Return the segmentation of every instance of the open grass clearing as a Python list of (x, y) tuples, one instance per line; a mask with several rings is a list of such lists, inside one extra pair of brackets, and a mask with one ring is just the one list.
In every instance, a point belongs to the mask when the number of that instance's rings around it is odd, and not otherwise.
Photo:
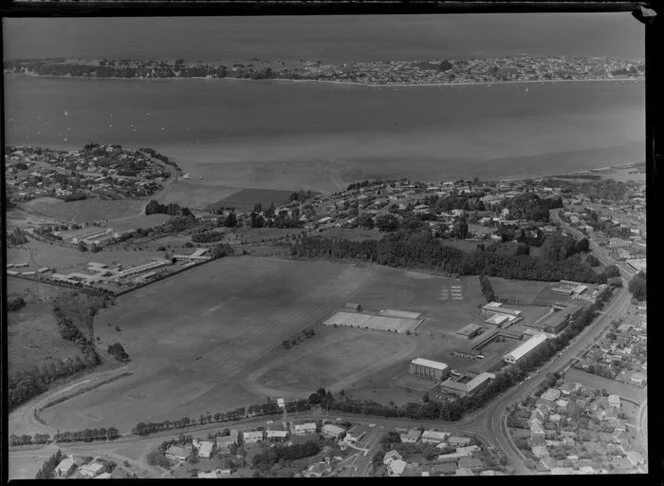
[(36, 366), (41, 367), (51, 362), (61, 361), (67, 358), (74, 358), (81, 355), (80, 349), (74, 344), (63, 339), (59, 333), (55, 318), (52, 313), (52, 305), (46, 304), (28, 304), (18, 312), (8, 313), (7, 341), (8, 371), (10, 375), (19, 370), (32, 369)]
[(489, 277), (494, 292), (500, 299), (513, 299), (525, 305), (529, 305), (543, 289), (549, 288), (554, 284), (551, 282), (544, 282), (528, 280), (517, 280), (494, 277)]
[(211, 205), (240, 191), (240, 188), (222, 186), (210, 185), (199, 183), (193, 180), (181, 180), (173, 182), (168, 192), (163, 198), (161, 202), (165, 204), (174, 203), (193, 209), (204, 209)]
[(244, 188), (232, 194), (217, 200), (218, 201), (210, 205), (205, 209), (212, 209), (220, 207), (226, 207), (249, 210), (253, 209), (254, 205), (260, 202), (265, 209), (273, 203), (277, 207), (289, 202), (289, 198), (293, 191), (289, 191), (269, 189), (260, 189)]
[(146, 201), (134, 199), (110, 200), (104, 200), (93, 198), (79, 201), (65, 202), (61, 200), (52, 198), (38, 198), (21, 204), (26, 211), (54, 218), (60, 221), (80, 223), (109, 220), (130, 216), (140, 215)]
[[(372, 282), (378, 272), (360, 269), (355, 266), (322, 262), (298, 262), (237, 257), (213, 262), (171, 279), (167, 279), (121, 297), (117, 305), (100, 313), (96, 322), (96, 333), (104, 342), (114, 340), (123, 344), (137, 368), (135, 375), (71, 400), (67, 407), (53, 406), (45, 418), (63, 426), (96, 422), (96, 417), (105, 417), (120, 427), (130, 427), (141, 420), (155, 420), (218, 411), (262, 401), (265, 397), (244, 388), (245, 376), (288, 351), (306, 350), (308, 343), (291, 350), (284, 350), (281, 343), (320, 321), (351, 298), (360, 286)], [(115, 325), (120, 325), (121, 332), (115, 331)]]

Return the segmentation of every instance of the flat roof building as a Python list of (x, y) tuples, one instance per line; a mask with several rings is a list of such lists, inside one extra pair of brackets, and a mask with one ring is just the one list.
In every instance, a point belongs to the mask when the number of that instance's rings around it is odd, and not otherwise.
[(469, 340), (477, 336), (482, 328), (480, 325), (474, 323), (470, 323), (458, 330), (456, 334), (464, 338)]
[(514, 364), (516, 363), (525, 356), (546, 341), (547, 337), (545, 334), (541, 333), (533, 336), (523, 343), (518, 346), (513, 350), (509, 353), (504, 356), (504, 361), (510, 364)]
[(410, 366), (410, 373), (417, 376), (441, 380), (446, 378), (449, 374), (449, 367), (444, 363), (421, 358), (416, 358), (411, 361)]
[(467, 381), (464, 381), (464, 377), (457, 379), (448, 379), (440, 385), (442, 391), (453, 393), (463, 397), (472, 394), (488, 384), (489, 380), (495, 379), (495, 374), (484, 372)]
[(497, 313), (505, 314), (517, 317), (521, 316), (522, 312), (518, 310), (515, 310), (502, 307), (502, 303), (496, 302), (492, 302), (483, 306), (483, 310), (492, 312)]

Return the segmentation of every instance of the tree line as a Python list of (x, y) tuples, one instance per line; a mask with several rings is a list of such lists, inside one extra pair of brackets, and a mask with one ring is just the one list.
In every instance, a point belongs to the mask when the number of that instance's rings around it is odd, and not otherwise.
[(473, 275), (484, 274), (488, 276), (516, 279), (547, 281), (558, 281), (563, 279), (591, 283), (606, 283), (606, 275), (597, 274), (587, 265), (571, 260), (554, 261), (546, 258), (536, 258), (525, 255), (511, 256), (479, 251), (467, 252), (445, 245), (425, 230), (414, 234), (400, 232), (388, 234), (380, 240), (353, 241), (342, 239), (317, 236), (302, 235), (291, 244), (290, 254), (294, 257), (317, 258), (350, 259), (397, 267), (413, 267), (459, 275)]
[(645, 301), (647, 298), (647, 283), (646, 272), (642, 270), (633, 277), (629, 283), (628, 288), (633, 297), (639, 301)]
[(153, 199), (146, 205), (145, 212), (146, 215), (155, 214), (165, 214), (174, 216), (194, 217), (190, 210), (186, 207), (181, 207), (178, 203), (161, 204), (157, 201)]
[(479, 279), (482, 291), (485, 297), (489, 303), (499, 301), (495, 294), (492, 286), (490, 281), (486, 275), (480, 273)]
[(118, 429), (114, 427), (101, 427), (92, 429), (87, 428), (83, 430), (71, 432), (68, 431), (56, 433), (53, 437), (54, 442), (60, 443), (63, 442), (85, 442), (113, 440), (120, 436)]

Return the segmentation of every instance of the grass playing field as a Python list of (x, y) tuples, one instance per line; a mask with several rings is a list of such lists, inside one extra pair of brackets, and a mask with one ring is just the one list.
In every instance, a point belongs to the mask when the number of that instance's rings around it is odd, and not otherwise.
[[(45, 419), (63, 429), (108, 424), (126, 430), (142, 420), (162, 420), (224, 410), (265, 400), (266, 396), (303, 397), (320, 386), (337, 389), (369, 378), (384, 383), (406, 368), (410, 359), (456, 346), (460, 341), (447, 335), (430, 336), (422, 332), (420, 336), (352, 329), (333, 329), (321, 323), (347, 302), (357, 302), (370, 309), (390, 308), (423, 312), (428, 319), (422, 326), (454, 333), (466, 320), (463, 315), (477, 312), (468, 296), (481, 297), (476, 277), (464, 285), (465, 300), (441, 304), (436, 297), (443, 282), (454, 284), (458, 281), (441, 277), (418, 278), (422, 274), (383, 267), (323, 262), (308, 262), (246, 257), (236, 257), (219, 260), (173, 278), (164, 280), (121, 297), (116, 305), (100, 312), (95, 322), (95, 333), (104, 342), (120, 342), (131, 357), (135, 374), (49, 409), (45, 413)], [(282, 341), (293, 338), (307, 328), (315, 329), (316, 335), (289, 349), (283, 349)]]

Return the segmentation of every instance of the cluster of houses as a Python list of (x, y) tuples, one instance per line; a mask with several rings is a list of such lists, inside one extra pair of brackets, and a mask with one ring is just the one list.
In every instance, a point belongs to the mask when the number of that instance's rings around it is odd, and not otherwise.
[[(566, 383), (549, 389), (528, 405), (519, 407), (511, 414), (518, 417), (528, 416), (527, 425), (526, 440), (517, 443), (527, 457), (531, 457), (542, 471), (549, 471), (553, 474), (595, 474), (612, 472), (642, 472), (645, 461), (643, 454), (635, 449), (627, 433), (628, 424), (622, 412), (622, 399), (616, 395), (605, 396), (578, 383)], [(511, 428), (512, 434), (517, 435), (520, 428)]]
[(40, 197), (54, 197), (63, 199), (80, 193), (112, 199), (147, 196), (162, 189), (161, 183), (170, 177), (170, 172), (141, 152), (136, 152), (111, 145), (102, 145), (95, 150), (65, 151), (46, 150), (28, 147), (7, 146), (7, 177), (6, 181), (8, 193), (13, 201), (26, 201)]
[(62, 460), (56, 467), (54, 472), (55, 478), (80, 479), (116, 479), (129, 477), (129, 473), (125, 470), (117, 466), (114, 462), (98, 457), (94, 458), (69, 455)]
[[(347, 423), (342, 424), (327, 422), (321, 425), (314, 422), (293, 423), (283, 422), (271, 422), (264, 428), (242, 431), (232, 429), (228, 435), (218, 436), (211, 440), (202, 440), (196, 439), (183, 445), (172, 445), (167, 448), (164, 455), (169, 462), (173, 464), (188, 460), (193, 456), (203, 459), (209, 459), (215, 455), (227, 455), (236, 454), (238, 446), (249, 446), (261, 443), (291, 443), (294, 437), (321, 436), (336, 441), (343, 451), (350, 447), (363, 451), (359, 444), (368, 431), (369, 427), (357, 424), (349, 427)], [(319, 464), (314, 464), (302, 474), (306, 477), (319, 477), (330, 474), (334, 465), (329, 457)], [(217, 469), (209, 471), (199, 472), (198, 476), (202, 478), (215, 478), (228, 476), (232, 473), (229, 469)]]
[(503, 472), (488, 469), (483, 460), (476, 456), (482, 449), (472, 438), (453, 435), (433, 429), (429, 430), (410, 429), (401, 433), (400, 438), (402, 443), (411, 444), (421, 444), (439, 449), (441, 453), (426, 464), (421, 464), (410, 461), (395, 449), (387, 450), (382, 461), (387, 471), (387, 475), (391, 477), (406, 476), (423, 476), (442, 475), (450, 476), (501, 475)]
[[(306, 62), (295, 70), (299, 76), (310, 79), (360, 82), (370, 84), (426, 84), (437, 83), (444, 84), (524, 80), (563, 79), (581, 79), (612, 78), (614, 72), (623, 72), (633, 77), (642, 77), (644, 73), (639, 67), (642, 63), (605, 58), (572, 58), (519, 56), (484, 59), (440, 60), (426, 62), (412, 61), (385, 61), (357, 62), (352, 64), (334, 65)], [(280, 78), (285, 73), (279, 73)]]
[(608, 375), (604, 377), (644, 387), (647, 383), (647, 323), (645, 313), (637, 318), (614, 322), (612, 331), (585, 353), (582, 359), (575, 364), (576, 367), (592, 373)]

